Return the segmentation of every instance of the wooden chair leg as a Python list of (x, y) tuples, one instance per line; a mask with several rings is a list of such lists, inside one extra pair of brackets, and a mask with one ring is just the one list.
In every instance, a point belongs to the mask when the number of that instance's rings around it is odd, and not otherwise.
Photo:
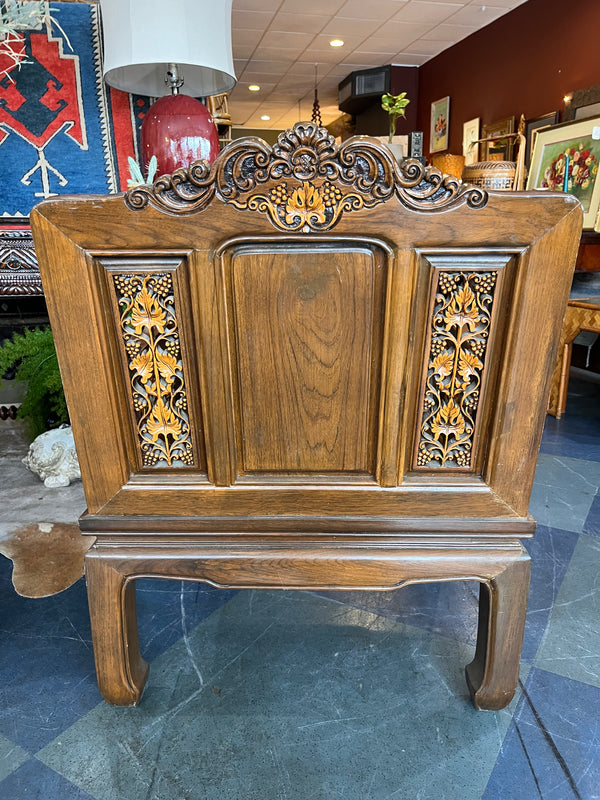
[(114, 567), (111, 561), (99, 555), (92, 549), (86, 557), (86, 578), (98, 685), (105, 700), (111, 704), (128, 706), (137, 705), (141, 698), (148, 674), (148, 664), (142, 659), (139, 648), (136, 608), (135, 582)]
[(522, 557), (512, 562), (499, 574), (488, 581), (481, 583), (480, 593), (478, 635), (474, 660), (466, 667), (466, 678), (475, 706), (481, 710), (498, 710), (504, 708), (514, 696), (519, 676), (520, 658), (524, 631), (531, 566), (529, 556), (524, 550)]

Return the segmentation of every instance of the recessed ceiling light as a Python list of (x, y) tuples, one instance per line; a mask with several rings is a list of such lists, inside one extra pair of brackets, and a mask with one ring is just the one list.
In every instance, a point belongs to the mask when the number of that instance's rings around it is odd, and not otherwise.
[(334, 39), (329, 42), (330, 46), (335, 47), (340, 47), (344, 45), (344, 41), (340, 39)]
[(260, 86), (255, 84), (253, 84), (248, 86), (249, 91), (256, 92), (260, 90)]
[(260, 119), (264, 121), (267, 121), (271, 119), (270, 116), (265, 114), (266, 115), (261, 115)]

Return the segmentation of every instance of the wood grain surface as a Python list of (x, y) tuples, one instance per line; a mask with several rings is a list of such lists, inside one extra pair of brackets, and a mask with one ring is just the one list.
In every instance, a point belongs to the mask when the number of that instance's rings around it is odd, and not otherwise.
[(552, 374), (581, 229), (582, 209), (573, 196), (522, 192), (484, 193), (410, 160), (398, 165), (380, 143), (361, 137), (338, 146), (325, 130), (306, 122), (283, 134), (272, 148), (253, 139), (228, 147), (211, 167), (201, 162), (124, 196), (54, 198), (36, 206), (31, 221), (89, 507), (80, 527), (98, 538), (87, 557), (90, 602), (99, 684), (110, 703), (138, 703), (147, 674), (136, 644), (135, 579), (147, 575), (197, 580), (228, 587), (391, 589), (415, 581), (475, 579), (482, 583), (478, 647), (467, 677), (477, 708), (499, 708), (508, 703), (516, 685), (530, 565), (519, 541), (536, 527), (527, 511)]

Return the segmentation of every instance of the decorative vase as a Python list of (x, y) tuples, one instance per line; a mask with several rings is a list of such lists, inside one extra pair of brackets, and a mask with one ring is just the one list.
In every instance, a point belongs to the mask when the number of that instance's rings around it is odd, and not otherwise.
[(206, 107), (197, 99), (181, 94), (171, 94), (158, 99), (150, 108), (143, 123), (141, 131), (141, 149), (145, 173), (152, 155), (156, 156), (158, 164), (158, 174), (172, 173), (176, 169), (187, 166), (196, 159), (205, 159), (211, 164), (219, 153), (219, 142), (217, 129)]
[(462, 176), (465, 163), (465, 156), (461, 155), (448, 154), (433, 155), (431, 160), (434, 167), (438, 168), (443, 174), (448, 174), (453, 176), (460, 180)]
[(397, 161), (401, 161), (405, 156), (404, 149), (403, 145), (399, 143), (389, 143), (388, 141), (387, 146), (391, 151)]

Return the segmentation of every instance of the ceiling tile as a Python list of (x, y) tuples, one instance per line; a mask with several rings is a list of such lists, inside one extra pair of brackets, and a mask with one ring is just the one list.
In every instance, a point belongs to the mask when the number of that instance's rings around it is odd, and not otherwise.
[(329, 43), (333, 37), (331, 34), (320, 34), (314, 37), (310, 45), (311, 50), (321, 50), (325, 52), (333, 52), (336, 56), (338, 62), (343, 50), (347, 52), (356, 48), (368, 38), (362, 31), (355, 21), (355, 29), (354, 33), (347, 32), (343, 37), (344, 47), (333, 48)]
[(310, 33), (291, 31), (282, 32), (269, 30), (264, 35), (261, 41), (261, 46), (272, 47), (297, 49), (303, 49), (309, 45), (314, 37)]
[(301, 0), (301, 4), (298, 0), (284, 0), (279, 10), (282, 12), (297, 13), (300, 7), (303, 13), (320, 15), (327, 13), (334, 15), (339, 12), (339, 10), (344, 3), (344, 0)]
[(269, 82), (260, 82), (260, 92), (250, 92), (248, 86), (253, 84), (253, 81), (242, 80), (238, 82), (235, 91), (243, 94), (247, 98), (252, 95), (256, 97), (256, 102), (261, 102), (263, 97), (275, 87), (276, 83), (272, 80)]
[(295, 98), (304, 96), (309, 89), (314, 86), (314, 79), (311, 77), (297, 79), (293, 79), (288, 76), (284, 76), (277, 84), (277, 98), (273, 95), (273, 99), (278, 99), (286, 98), (291, 101)]
[[(522, 4), (526, 2), (526, 0), (493, 0), (493, 6), (500, 6), (504, 7), (509, 10), (517, 7)], [(482, 0), (469, 0), (469, 5), (486, 5), (480, 1)]]
[(281, 0), (234, 0), (233, 5), (233, 10), (269, 11), (273, 13), (277, 10), (281, 3)]
[(270, 30), (281, 31), (292, 31), (316, 34), (321, 32), (330, 19), (330, 15), (317, 15), (294, 13), (286, 13), (280, 12), (275, 15), (270, 25)]
[(430, 32), (432, 36), (441, 41), (445, 40), (453, 43), (467, 37), (477, 29), (475, 26), (469, 26), (443, 23), (436, 27)]
[(392, 57), (397, 53), (396, 49), (388, 52), (383, 52), (379, 51), (373, 52), (355, 51), (349, 55), (355, 65), (360, 65), (359, 68), (372, 67), (376, 67), (391, 63)]
[(401, 8), (403, 4), (403, 0), (347, 0), (337, 12), (337, 16), (361, 20), (366, 19), (373, 19), (378, 20), (382, 23), (396, 14)]
[(251, 57), (255, 50), (256, 46), (252, 44), (239, 44), (234, 43), (233, 48), (234, 61), (236, 60), (247, 61)]
[(464, 3), (452, 3), (422, 2), (419, 0), (415, 0), (406, 4), (394, 15), (394, 21), (409, 21), (422, 23), (426, 22), (437, 23), (441, 22), (464, 7)]
[(441, 52), (448, 47), (447, 41), (421, 38), (408, 45), (403, 48), (402, 52), (409, 55), (410, 53), (423, 55), (431, 57)]
[(267, 99), (262, 103), (260, 105), (260, 113), (276, 114), (280, 114), (288, 110), (295, 102), (289, 99), (285, 100), (275, 100)]
[(280, 61), (270, 60), (266, 61), (255, 59), (251, 59), (247, 64), (244, 75), (245, 77), (250, 74), (258, 76), (273, 76), (285, 74), (293, 62), (289, 60), (278, 60)]
[[(311, 60), (303, 60), (301, 61), (296, 61), (292, 69), (289, 74), (290, 77), (310, 76), (312, 79), (314, 76), (315, 66), (315, 62)], [(318, 68), (318, 74), (325, 74), (325, 70), (329, 71), (329, 65), (323, 65), (322, 69)]]
[(431, 23), (395, 22), (388, 23), (374, 35), (370, 37), (365, 44), (364, 48), (372, 52), (380, 50), (391, 52), (397, 52), (420, 37), (430, 33), (433, 27)]
[(327, 77), (334, 77), (340, 80), (342, 79), (351, 72), (360, 66), (356, 64), (341, 63), (333, 66), (327, 73)]
[(273, 16), (271, 12), (261, 12), (238, 10), (232, 10), (232, 30), (249, 29), (264, 31), (268, 26)]
[(229, 98), (230, 101), (235, 103), (235, 108), (244, 112), (249, 113), (253, 111), (261, 105), (261, 102), (256, 102), (246, 101), (243, 99), (236, 98), (233, 91)]
[(272, 47), (266, 46), (261, 42), (256, 51), (255, 57), (264, 60), (288, 60), (295, 61), (300, 55), (303, 49), (299, 47), (289, 48), (291, 47)]
[(358, 31), (365, 38), (369, 36), (377, 30), (384, 22), (380, 19), (376, 19), (370, 20), (362, 19), (357, 24), (357, 20), (353, 18), (346, 18), (341, 16), (337, 16), (326, 24), (322, 31), (325, 34), (330, 38), (341, 38), (345, 41), (344, 37), (352, 35)]
[(385, 31), (394, 33), (398, 36), (410, 35), (414, 38), (422, 36), (433, 28), (434, 24), (428, 21), (415, 22), (413, 21), (406, 21), (393, 19), (386, 23), (375, 35), (379, 35)]
[(243, 45), (249, 45), (256, 46), (263, 36), (263, 32), (258, 30), (248, 29), (232, 29), (232, 38), (233, 48), (240, 44)]
[(396, 66), (419, 66), (425, 63), (431, 56), (426, 55), (405, 53), (400, 53), (393, 57), (390, 63)]
[(467, 25), (474, 26), (478, 29), (483, 27), (507, 12), (507, 8), (485, 5), (479, 4), (467, 6), (452, 15), (447, 21), (450, 24)]
[(308, 48), (302, 52), (301, 57), (304, 61), (327, 65), (339, 63), (340, 54), (336, 52), (334, 48), (330, 48), (327, 50)]

